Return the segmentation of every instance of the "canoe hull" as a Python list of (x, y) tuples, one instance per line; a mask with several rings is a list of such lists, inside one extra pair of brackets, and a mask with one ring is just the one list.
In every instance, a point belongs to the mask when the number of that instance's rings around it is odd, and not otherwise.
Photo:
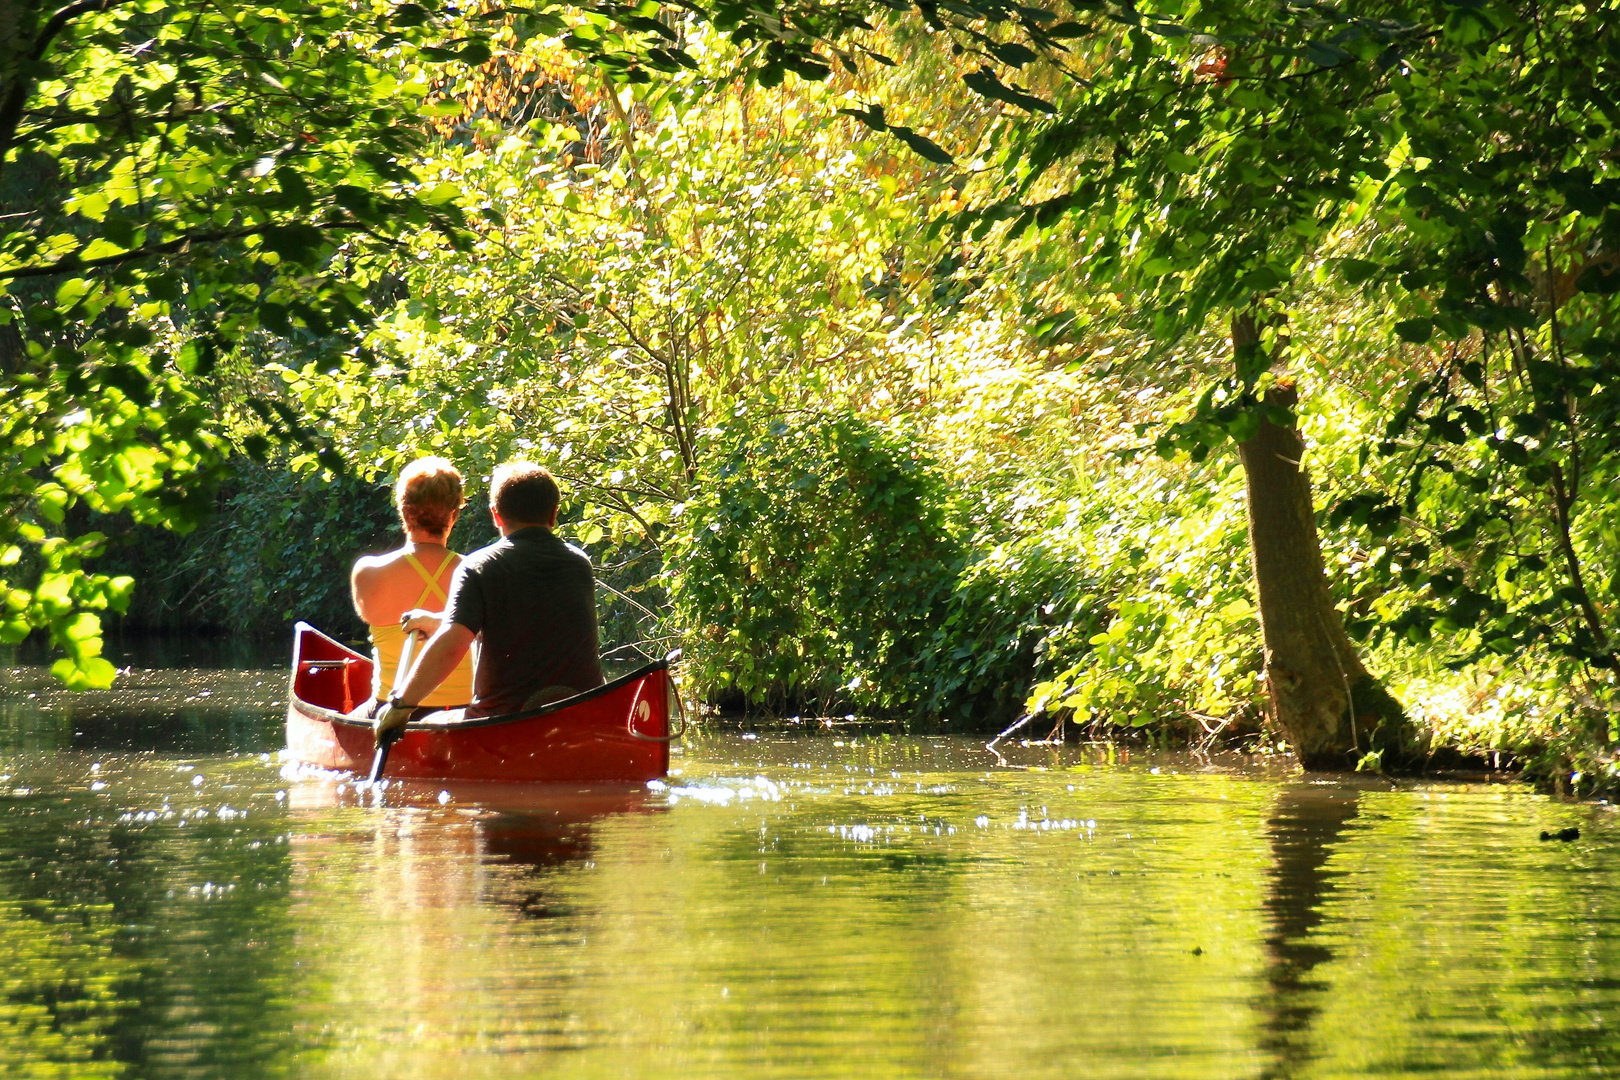
[[(658, 662), (588, 693), (521, 715), (463, 720), (442, 712), (413, 723), (389, 752), (387, 779), (538, 782), (643, 782), (667, 775), (672, 688), (666, 663)], [(286, 724), (288, 754), (298, 761), (328, 769), (364, 773), (369, 770), (374, 747), (371, 723), (342, 714), (370, 698), (371, 660), (303, 623), (297, 624)]]

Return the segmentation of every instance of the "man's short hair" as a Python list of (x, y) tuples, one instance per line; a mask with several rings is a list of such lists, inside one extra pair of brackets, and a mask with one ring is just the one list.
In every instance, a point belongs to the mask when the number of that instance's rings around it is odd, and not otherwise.
[(545, 468), (534, 463), (520, 460), (503, 463), (495, 469), (491, 479), (490, 500), (492, 508), (508, 523), (535, 525), (549, 523), (560, 502), (560, 489), (553, 475)]
[(403, 469), (395, 486), (395, 503), (402, 522), (407, 529), (419, 529), (435, 535), (442, 535), (449, 529), (452, 517), (464, 504), (462, 476), (452, 463), (443, 457), (430, 456), (414, 460)]

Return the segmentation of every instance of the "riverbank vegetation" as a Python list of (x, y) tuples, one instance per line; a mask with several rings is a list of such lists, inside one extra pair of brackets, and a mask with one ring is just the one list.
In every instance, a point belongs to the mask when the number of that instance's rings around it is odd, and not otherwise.
[[(624, 659), (684, 647), (688, 690), (708, 702), (791, 714), (883, 714), (937, 730), (994, 730), (1034, 712), (1034, 730), (1144, 728), (1155, 738), (1293, 746), (1307, 764), (1413, 768), (1443, 752), (1505, 756), (1552, 783), (1589, 791), (1614, 782), (1620, 543), (1613, 492), (1620, 228), (1612, 72), (1620, 42), (1607, 8), (1435, 3), (1361, 10), (1167, 2), (1053, 11), (985, 5), (862, 8), (492, 9), (243, 7), (193, 16), (159, 5), (74, 14), (29, 62), (7, 60), (3, 172), (5, 439), (7, 639), (49, 632), (70, 685), (103, 685), (102, 611), (135, 628), (211, 625), (278, 633), (299, 616), (345, 629), (344, 570), (355, 554), (390, 543), (386, 480), (413, 455), (442, 452), (475, 478), (517, 453), (551, 464), (569, 487), (563, 531), (599, 563), (611, 645)], [(490, 535), (474, 512), (455, 539), (465, 549)]]

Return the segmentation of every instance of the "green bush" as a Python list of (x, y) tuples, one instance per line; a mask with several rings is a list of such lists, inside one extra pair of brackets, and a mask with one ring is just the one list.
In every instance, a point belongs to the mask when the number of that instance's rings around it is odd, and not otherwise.
[(1072, 568), (1073, 580), (1089, 583), (1083, 604), (1092, 615), (1045, 638), (1029, 707), (1079, 721), (1138, 727), (1166, 721), (1190, 734), (1233, 719), (1253, 720), (1258, 708), (1259, 629), (1252, 601), (1240, 473), (1231, 458), (1223, 456), (1190, 469), (1153, 460), (1121, 465), (1095, 478), (1091, 491), (1062, 501), (1045, 530), (1046, 548)]
[(892, 713), (913, 711), (926, 701), (914, 671), (944, 613), (961, 552), (948, 527), (946, 492), (926, 456), (906, 433), (847, 415), (809, 414), (788, 419), (740, 417), (712, 437), (666, 567), (674, 619), (693, 636), (688, 677), (697, 692), (711, 698), (731, 697), (775, 711)]
[(1248, 592), (1241, 502), (1234, 499), (1237, 477), (1229, 463), (1210, 463), (1193, 476), (1159, 462), (1115, 466), (1030, 510), (1031, 498), (948, 484), (912, 435), (850, 416), (818, 414), (796, 419), (740, 420), (715, 437), (665, 567), (675, 623), (688, 629), (689, 685), (706, 699), (775, 711), (846, 712), (952, 723), (955, 729), (996, 729), (1033, 704), (1053, 715), (1132, 726), (1249, 711), (1254, 701), (1257, 629)]
[(915, 676), (926, 690), (925, 713), (972, 728), (998, 728), (1023, 710), (1032, 680), (1056, 659), (1085, 651), (1087, 638), (1101, 628), (1107, 617), (1107, 581), (1084, 557), (1085, 536), (1060, 526), (976, 552), (956, 573), (942, 615), (922, 651)]

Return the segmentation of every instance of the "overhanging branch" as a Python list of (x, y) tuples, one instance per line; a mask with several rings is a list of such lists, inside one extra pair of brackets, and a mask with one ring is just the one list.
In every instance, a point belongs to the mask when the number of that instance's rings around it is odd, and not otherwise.
[[(278, 224), (270, 224), (247, 229), (227, 230), (185, 235), (160, 244), (138, 248), (89, 260), (65, 259), (49, 264), (21, 267), (0, 271), (0, 281), (30, 279), (118, 266), (155, 256), (180, 252), (193, 245), (215, 244), (262, 234)], [(378, 236), (362, 223), (351, 221), (337, 221), (317, 224), (312, 227), (322, 231), (358, 231)]]

